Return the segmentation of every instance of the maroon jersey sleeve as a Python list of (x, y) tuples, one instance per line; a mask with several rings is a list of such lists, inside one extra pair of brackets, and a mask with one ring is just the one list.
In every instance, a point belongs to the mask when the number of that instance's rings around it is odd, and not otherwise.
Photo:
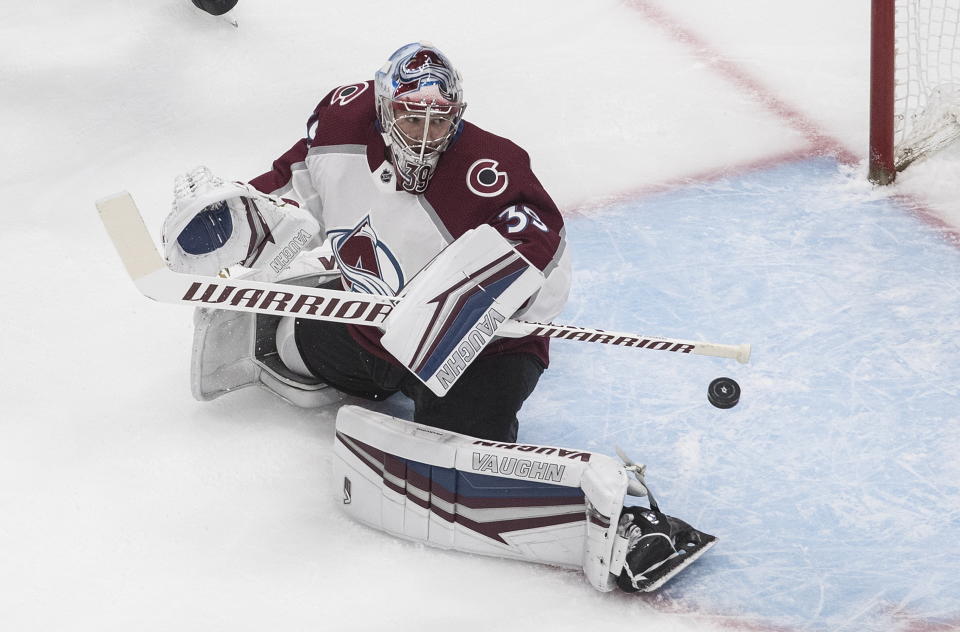
[(262, 192), (283, 197), (292, 197), (295, 202), (302, 202), (303, 195), (298, 195), (298, 186), (308, 184), (295, 181), (295, 171), (304, 170), (307, 156), (311, 148), (324, 145), (365, 143), (367, 128), (372, 124), (374, 115), (373, 83), (368, 81), (339, 87), (329, 92), (319, 103), (309, 117), (306, 124), (307, 132), (306, 136), (296, 141), (291, 148), (273, 162), (271, 170), (251, 180), (250, 184)]
[(281, 195), (292, 185), (293, 167), (304, 164), (310, 146), (312, 133), (315, 129), (317, 122), (330, 95), (328, 95), (316, 108), (307, 121), (307, 135), (294, 143), (292, 147), (273, 162), (271, 170), (250, 180), (250, 184), (263, 193)]
[(499, 231), (504, 237), (513, 242), (517, 250), (542, 271), (548, 270), (562, 249), (564, 223), (560, 212), (530, 168), (528, 155), (521, 149), (521, 167), (518, 172), (522, 181), (515, 194), (487, 222)]
[[(543, 272), (546, 279), (543, 287), (515, 317), (538, 321), (548, 321), (556, 317), (566, 300), (570, 279), (563, 218), (558, 208), (532, 171), (528, 154), (513, 142), (485, 131), (466, 122), (460, 136), (441, 158), (438, 169), (425, 196), (454, 239), (482, 223), (490, 224), (516, 247), (518, 251)], [(538, 356), (544, 364), (548, 364), (548, 339), (537, 337), (497, 339), (483, 353), (531, 352)]]

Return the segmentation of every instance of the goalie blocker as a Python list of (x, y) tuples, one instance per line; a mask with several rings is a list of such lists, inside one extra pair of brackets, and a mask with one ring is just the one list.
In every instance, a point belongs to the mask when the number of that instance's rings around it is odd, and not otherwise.
[(581, 569), (590, 585), (603, 592), (618, 586), (628, 592), (655, 590), (692, 563), (714, 544), (715, 538), (660, 512), (655, 502), (649, 507), (624, 507), (625, 496), (645, 494), (645, 488), (629, 478), (627, 467), (608, 456), (579, 450), (486, 441), (409, 422), (354, 406), (343, 406), (337, 414), (333, 484), (347, 514), (372, 527), (405, 538), (448, 549)]
[(502, 324), (542, 287), (545, 276), (513, 248), (511, 244), (490, 225), (482, 225), (466, 232), (443, 250), (404, 287), (399, 302), (387, 318), (380, 344), (439, 397), (443, 397), (469, 366), (497, 334)]

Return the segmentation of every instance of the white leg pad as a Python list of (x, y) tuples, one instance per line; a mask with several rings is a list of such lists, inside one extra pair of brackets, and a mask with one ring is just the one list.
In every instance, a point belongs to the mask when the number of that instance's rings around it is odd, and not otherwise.
[[(214, 399), (226, 393), (257, 384), (294, 405), (305, 408), (322, 407), (342, 400), (341, 394), (310, 374), (297, 350), (293, 335), (293, 319), (209, 308), (197, 308), (194, 317), (194, 335), (191, 365), (191, 389), (195, 398), (202, 401)], [(287, 284), (313, 286), (336, 277), (339, 273), (319, 267), (316, 251), (311, 251), (310, 256), (298, 257), (288, 272), (295, 275), (281, 281)], [(257, 279), (258, 273), (255, 269), (237, 277)]]
[(355, 519), (398, 536), (449, 549), (582, 569), (591, 585), (602, 591), (613, 590), (616, 578), (610, 567), (617, 525), (627, 488), (627, 472), (619, 462), (605, 455), (563, 448), (492, 442), (416, 424), (354, 406), (342, 406), (337, 417), (333, 480), (346, 512)]

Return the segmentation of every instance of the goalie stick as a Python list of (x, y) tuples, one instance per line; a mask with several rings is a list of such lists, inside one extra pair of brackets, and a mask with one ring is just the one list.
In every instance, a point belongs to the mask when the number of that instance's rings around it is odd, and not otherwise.
[[(168, 268), (158, 251), (131, 196), (126, 191), (96, 201), (103, 223), (128, 273), (142, 294), (159, 302), (190, 304), (196, 306), (339, 322), (369, 326), (381, 325), (399, 299), (392, 297), (339, 290), (300, 287), (286, 284), (178, 273)], [(653, 350), (736, 359), (740, 363), (748, 362), (751, 351), (750, 344), (735, 345), (692, 341), (609, 331), (576, 326), (507, 319), (496, 327), (496, 335), (512, 337), (532, 335)]]

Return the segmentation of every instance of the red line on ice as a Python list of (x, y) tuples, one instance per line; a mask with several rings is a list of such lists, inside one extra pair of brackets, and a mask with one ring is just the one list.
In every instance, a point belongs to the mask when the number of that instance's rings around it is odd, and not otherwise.
[(817, 124), (773, 94), (769, 89), (738, 65), (728, 60), (695, 33), (685, 27), (647, 0), (626, 0), (625, 5), (640, 12), (649, 20), (659, 26), (674, 39), (688, 47), (702, 62), (760, 103), (770, 113), (780, 118), (789, 126), (803, 135), (815, 155), (832, 155), (837, 157), (841, 162), (855, 164), (859, 159), (857, 155), (843, 146), (839, 141), (824, 133)]
[[(595, 199), (566, 209), (568, 214), (581, 215), (603, 206), (699, 183), (705, 183), (783, 164), (821, 156), (835, 156), (840, 163), (857, 164), (862, 158), (827, 134), (812, 120), (779, 98), (762, 83), (711, 46), (703, 39), (648, 0), (625, 0), (624, 5), (643, 14), (645, 18), (659, 26), (675, 40), (687, 47), (701, 61), (799, 133), (808, 141), (806, 148), (697, 173)], [(892, 198), (922, 222), (939, 230), (949, 242), (960, 247), (960, 229), (949, 224), (934, 213), (928, 205), (913, 196), (898, 194)]]

